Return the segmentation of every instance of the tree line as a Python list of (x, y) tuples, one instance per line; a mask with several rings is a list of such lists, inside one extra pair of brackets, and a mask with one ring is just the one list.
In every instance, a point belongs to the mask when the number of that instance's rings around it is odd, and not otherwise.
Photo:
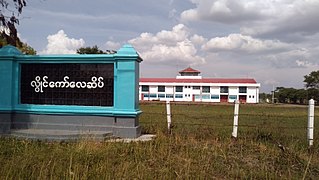
[(261, 102), (269, 102), (273, 101), (276, 103), (280, 103), (301, 104), (308, 104), (308, 100), (313, 99), (318, 102), (319, 102), (319, 70), (317, 71), (312, 71), (309, 75), (305, 75), (304, 78), (305, 88), (300, 89), (281, 87), (276, 87), (276, 89), (270, 94), (262, 93), (260, 94), (260, 98)]

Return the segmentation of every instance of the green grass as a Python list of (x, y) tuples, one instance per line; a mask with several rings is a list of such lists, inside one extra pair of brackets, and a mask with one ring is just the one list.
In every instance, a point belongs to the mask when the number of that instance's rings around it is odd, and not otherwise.
[[(97, 142), (83, 141), (75, 143), (56, 143), (42, 142), (4, 138), (0, 138), (0, 179), (199, 179), (282, 179), (315, 179), (319, 177), (319, 120), (319, 109), (316, 108), (315, 127), (315, 140), (313, 149), (309, 151), (306, 137), (307, 115), (307, 107), (303, 106), (244, 105), (240, 106), (238, 139), (231, 139), (233, 116), (233, 105), (191, 104), (172, 104), (172, 118), (173, 126), (171, 134), (167, 134), (166, 114), (165, 103), (147, 103), (140, 106), (144, 113), (140, 117), (140, 123), (143, 129), (143, 133), (150, 133), (158, 135), (153, 141), (128, 143), (112, 142)], [(285, 150), (279, 149), (278, 144), (284, 145)]]

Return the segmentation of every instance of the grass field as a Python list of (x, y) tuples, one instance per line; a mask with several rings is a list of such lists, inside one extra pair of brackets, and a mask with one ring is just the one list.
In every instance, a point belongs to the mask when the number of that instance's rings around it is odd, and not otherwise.
[(231, 139), (234, 106), (230, 105), (204, 104), (172, 104), (172, 117), (173, 127), (170, 135), (167, 131), (165, 103), (146, 103), (140, 105), (143, 112), (139, 120), (144, 133), (156, 134), (154, 141), (126, 143), (116, 142), (97, 142), (83, 141), (75, 143), (56, 143), (42, 142), (4, 138), (0, 138), (0, 179), (200, 179), (304, 179), (317, 179), (319, 175), (319, 108), (315, 110), (315, 135), (314, 147), (309, 151), (306, 137), (307, 115), (307, 106), (269, 105), (240, 105), (238, 139)]

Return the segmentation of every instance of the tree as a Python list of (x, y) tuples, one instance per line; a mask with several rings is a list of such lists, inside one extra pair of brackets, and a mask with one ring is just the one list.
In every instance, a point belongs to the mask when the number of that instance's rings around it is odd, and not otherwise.
[(26, 5), (26, 1), (24, 0), (0, 0), (0, 4), (2, 7), (2, 9), (0, 9), (0, 27), (1, 25), (0, 32), (0, 48), (4, 46), (9, 44), (14, 46), (18, 48), (24, 54), (30, 55), (34, 55), (37, 53), (36, 52), (32, 47), (27, 44), (22, 42), (19, 38), (17, 34), (17, 30), (15, 26), (19, 24), (19, 19), (16, 17), (21, 15), (22, 11), (22, 10)]
[(275, 96), (279, 103), (288, 103), (299, 104), (303, 104), (307, 103), (307, 99), (309, 95), (309, 93), (307, 90), (303, 89), (287, 88), (281, 87), (277, 87)]
[(80, 54), (113, 54), (117, 52), (113, 50), (106, 50), (104, 53), (104, 51), (99, 49), (97, 45), (96, 45), (92, 47), (85, 47), (84, 49), (84, 47), (77, 49), (77, 53)]
[(22, 13), (22, 9), (26, 6), (26, 1), (24, 0), (0, 0), (0, 4), (2, 7), (2, 9), (0, 9), (0, 27), (1, 25), (0, 34), (2, 38), (4, 38), (7, 43), (17, 47), (18, 46), (22, 46), (21, 42), (18, 37), (17, 35), (17, 31), (15, 25), (19, 23), (19, 19), (16, 17), (18, 16)]
[(17, 47), (23, 54), (30, 55), (36, 55), (36, 53), (37, 53), (35, 49), (32, 48), (32, 47), (25, 43), (21, 42), (22, 44), (22, 45)]
[(305, 85), (307, 89), (308, 99), (313, 99), (317, 101), (319, 101), (319, 70), (317, 71), (312, 71), (309, 75), (305, 75), (304, 78), (305, 78), (304, 81), (306, 83)]
[(277, 100), (281, 103), (292, 103), (294, 100), (294, 94), (296, 90), (297, 89), (291, 88), (277, 87), (276, 89), (277, 93), (276, 94)]
[(305, 85), (307, 89), (298, 89), (281, 87), (277, 87), (276, 89), (276, 93), (275, 95), (278, 102), (283, 103), (305, 104), (307, 104), (309, 99), (314, 99), (315, 101), (319, 101), (319, 70), (317, 71), (313, 71), (308, 75), (304, 76), (304, 82), (306, 83)]
[(304, 81), (306, 83), (305, 87), (306, 85), (306, 88), (314, 88), (319, 89), (319, 70), (317, 71), (312, 71), (309, 75), (305, 75), (304, 78), (305, 78)]
[(310, 99), (314, 99), (315, 101), (319, 101), (319, 89), (315, 88), (309, 88), (308, 90), (307, 88), (308, 96), (308, 101)]
[(307, 104), (308, 93), (307, 90), (303, 89), (298, 89), (295, 94), (296, 102), (296, 103), (303, 104)]
[(105, 54), (103, 51), (99, 49), (97, 45), (96, 45), (92, 47), (84, 47), (77, 49), (77, 53), (80, 54)]
[[(21, 42), (19, 38), (17, 41), (19, 42), (15, 45), (23, 54), (30, 55), (36, 55), (36, 50), (34, 49), (26, 43)], [(0, 34), (0, 48), (6, 45), (11, 44), (9, 43), (8, 43), (6, 38), (3, 38)]]

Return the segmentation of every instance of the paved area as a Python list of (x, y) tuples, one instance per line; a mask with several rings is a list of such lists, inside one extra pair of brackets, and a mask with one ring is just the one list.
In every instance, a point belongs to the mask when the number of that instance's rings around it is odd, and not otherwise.
[(132, 142), (144, 142), (153, 140), (156, 136), (157, 135), (149, 134), (144, 134), (137, 138), (130, 138), (114, 139), (110, 139), (106, 141), (109, 142), (123, 142), (127, 143)]
[(127, 143), (132, 142), (142, 142), (149, 141), (153, 140), (156, 136), (157, 135), (149, 134), (144, 134), (137, 138), (116, 138), (112, 136), (112, 132), (98, 131), (77, 131), (61, 130), (39, 129), (19, 129), (15, 130), (12, 130), (10, 135), (17, 138), (21, 138), (37, 140), (61, 141), (74, 141), (82, 139), (93, 140), (97, 141), (114, 142), (123, 142)]

